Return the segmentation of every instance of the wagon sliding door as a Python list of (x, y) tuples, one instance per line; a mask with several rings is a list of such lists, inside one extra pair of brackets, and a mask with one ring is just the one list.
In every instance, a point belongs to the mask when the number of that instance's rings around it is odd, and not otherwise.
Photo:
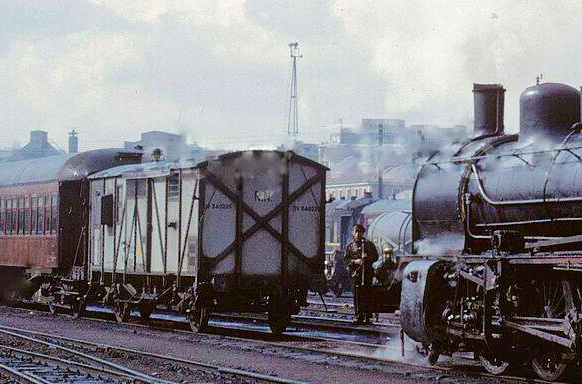
[[(155, 229), (157, 224), (157, 215), (154, 219), (153, 250), (156, 254), (163, 250), (165, 257), (161, 258), (161, 263), (155, 257), (156, 268), (166, 268), (166, 272), (178, 276), (196, 276), (196, 249), (198, 229), (197, 224), (198, 215), (197, 180), (197, 172), (191, 169), (184, 168), (172, 172), (165, 180), (165, 184), (157, 180), (155, 184), (156, 201), (158, 205), (158, 211), (165, 211), (166, 216), (160, 215), (160, 220), (166, 220), (158, 234)], [(162, 193), (164, 187), (166, 192)]]
[(148, 191), (148, 179), (135, 179), (126, 181), (126, 210), (124, 238), (125, 247), (122, 251), (124, 255), (124, 267), (127, 272), (149, 272), (150, 268), (150, 239), (148, 235), (149, 230), (148, 225), (151, 219), (151, 206)]

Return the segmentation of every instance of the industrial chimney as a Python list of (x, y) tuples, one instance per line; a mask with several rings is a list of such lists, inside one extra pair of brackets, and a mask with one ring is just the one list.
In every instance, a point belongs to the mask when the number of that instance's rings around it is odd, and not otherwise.
[(73, 128), (69, 133), (68, 150), (69, 154), (73, 154), (78, 153), (78, 134)]
[(505, 90), (501, 84), (474, 84), (473, 92), (474, 94), (474, 137), (487, 136), (500, 136), (504, 134), (504, 96)]

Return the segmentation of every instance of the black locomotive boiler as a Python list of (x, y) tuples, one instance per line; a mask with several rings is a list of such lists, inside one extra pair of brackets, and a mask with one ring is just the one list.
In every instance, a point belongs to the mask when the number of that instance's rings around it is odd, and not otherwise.
[(563, 84), (545, 83), (527, 88), (520, 97), (520, 125), (518, 134), (505, 134), (503, 121), (504, 89), (499, 85), (474, 85), (475, 133), (473, 138), (448, 153), (435, 154), (422, 168), (418, 175), (413, 194), (413, 233), (414, 251), (424, 259), (411, 261), (404, 270), (400, 305), (402, 329), (413, 339), (424, 344), (430, 351), (430, 361), (435, 364), (439, 355), (467, 350), (474, 351), (488, 371), (500, 375), (513, 365), (529, 363), (543, 380), (557, 380), (569, 366), (581, 360), (582, 354), (582, 138), (580, 118), (580, 91)]

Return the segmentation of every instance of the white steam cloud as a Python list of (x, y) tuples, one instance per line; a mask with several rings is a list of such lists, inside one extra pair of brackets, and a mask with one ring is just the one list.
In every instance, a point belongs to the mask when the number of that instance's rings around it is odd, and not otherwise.
[(577, 41), (582, 32), (582, 26), (578, 21), (582, 13), (582, 3), (569, 1), (548, 2), (543, 0), (493, 1), (395, 1), (337, 0), (334, 8), (337, 16), (341, 18), (350, 34), (356, 36), (374, 54), (373, 64), (386, 80), (388, 84), (385, 103), (387, 112), (411, 122), (420, 121), (445, 126), (468, 123), (472, 118), (472, 83), (503, 83), (506, 88), (506, 131), (516, 132), (518, 125), (518, 101), (520, 93), (527, 87), (535, 84), (535, 77), (543, 73), (543, 80), (566, 83), (578, 88), (582, 82), (582, 67), (576, 64), (582, 57), (582, 47)]

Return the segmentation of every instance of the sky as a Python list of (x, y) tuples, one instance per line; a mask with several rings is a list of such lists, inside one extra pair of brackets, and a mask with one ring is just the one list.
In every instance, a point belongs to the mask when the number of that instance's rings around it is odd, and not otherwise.
[(156, 130), (180, 133), (204, 146), (233, 148), (280, 143), (286, 134), (291, 66), (288, 43), (297, 40), (302, 56), (298, 61), (299, 139), (317, 143), (323, 138), (324, 126), (342, 117), (344, 123), (357, 125), (362, 118), (401, 118), (408, 124), (472, 125), (473, 106), (472, 83), (502, 83), (506, 89), (506, 132), (518, 132), (519, 94), (542, 73), (543, 81), (564, 83), (579, 88), (582, 84), (582, 22), (582, 1), (514, 0), (510, 1), (352, 0), (319, 1), (315, 0), (88, 0), (60, 1), (5, 0), (0, 2), (0, 124), (2, 135), (0, 147), (10, 147), (14, 141), (28, 142), (30, 130), (44, 129), (55, 144), (66, 149), (67, 133), (74, 127), (79, 133), (81, 150), (122, 145), (124, 140), (138, 140), (141, 132)]

